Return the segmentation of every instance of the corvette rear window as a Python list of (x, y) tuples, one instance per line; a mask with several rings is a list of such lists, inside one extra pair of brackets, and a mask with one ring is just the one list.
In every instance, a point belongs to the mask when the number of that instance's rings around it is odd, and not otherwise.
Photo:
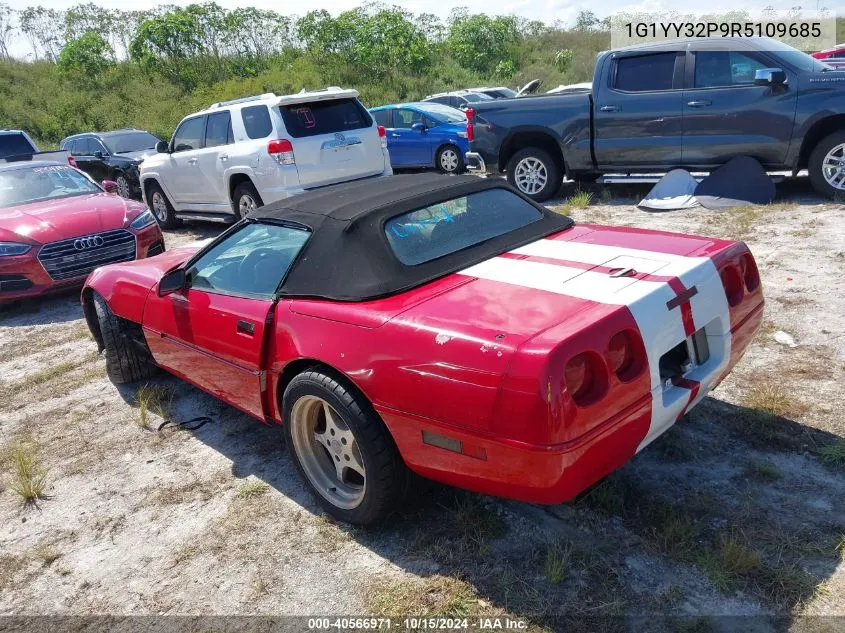
[(386, 237), (395, 255), (403, 264), (411, 266), (424, 263), (481, 243), (519, 229), (542, 219), (542, 213), (529, 203), (508, 190), (496, 188), (445, 201), (393, 217), (385, 223)]
[(291, 136), (296, 138), (343, 132), (358, 129), (367, 128), (372, 125), (372, 117), (357, 99), (347, 98), (286, 105), (279, 106), (287, 132)]

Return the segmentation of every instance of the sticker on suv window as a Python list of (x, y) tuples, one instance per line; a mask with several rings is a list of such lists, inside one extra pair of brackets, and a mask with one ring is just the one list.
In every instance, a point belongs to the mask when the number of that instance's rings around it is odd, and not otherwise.
[(307, 107), (303, 107), (296, 110), (298, 117), (304, 128), (309, 129), (316, 127), (316, 122), (312, 109)]

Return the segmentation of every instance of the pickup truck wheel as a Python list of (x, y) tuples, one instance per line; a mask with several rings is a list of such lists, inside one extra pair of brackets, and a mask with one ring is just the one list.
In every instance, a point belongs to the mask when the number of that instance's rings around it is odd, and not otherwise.
[(138, 381), (152, 376), (157, 372), (157, 368), (143, 338), (143, 334), (139, 325), (114, 315), (103, 297), (97, 293), (93, 293), (93, 301), (104, 346), (107, 375), (113, 383), (120, 384)]
[(151, 211), (162, 228), (171, 229), (179, 226), (183, 223), (176, 217), (175, 212), (169, 200), (161, 188), (157, 183), (154, 182), (148, 185), (147, 192), (147, 197)]
[(436, 166), (442, 173), (451, 174), (459, 174), (464, 172), (464, 162), (459, 149), (453, 145), (445, 145), (439, 149), (437, 153)]
[(529, 147), (518, 151), (509, 160), (506, 169), (508, 181), (523, 193), (535, 201), (542, 202), (552, 197), (559, 190), (562, 180), (560, 168), (548, 153), (539, 148)]
[(250, 213), (263, 205), (263, 202), (255, 187), (252, 183), (247, 181), (236, 186), (233, 195), (233, 202), (234, 210), (237, 220), (245, 217)]
[(317, 371), (306, 371), (296, 376), (286, 388), (283, 399), (283, 409), (288, 443), (295, 465), (322, 506), (333, 516), (342, 521), (355, 524), (371, 524), (383, 518), (400, 503), (406, 492), (409, 479), (407, 469), (382, 421), (365, 398), (327, 374)]
[(811, 153), (808, 163), (808, 174), (814, 188), (821, 194), (829, 198), (840, 197), (845, 197), (845, 131), (839, 131), (831, 134), (821, 140)]

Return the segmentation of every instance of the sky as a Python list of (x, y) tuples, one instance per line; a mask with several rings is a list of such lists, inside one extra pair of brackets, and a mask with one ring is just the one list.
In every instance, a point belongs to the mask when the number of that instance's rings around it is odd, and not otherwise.
[[(591, 10), (601, 19), (620, 10), (658, 12), (695, 10), (703, 3), (692, 3), (688, 0), (674, 1), (668, 0), (455, 0), (448, 2), (433, 0), (383, 0), (384, 4), (400, 6), (414, 13), (433, 13), (445, 19), (454, 7), (465, 6), (471, 13), (485, 13), (493, 15), (512, 14), (549, 23), (557, 21), (572, 23), (580, 10)], [(301, 4), (281, 2), (277, 0), (217, 0), (218, 4), (230, 8), (247, 5), (265, 9), (271, 9), (284, 14), (299, 15), (313, 9), (327, 9), (332, 15), (363, 4), (363, 0), (312, 0)], [(797, 5), (810, 9), (826, 7), (835, 9), (840, 4), (839, 15), (845, 14), (845, 0), (765, 0), (759, 4), (759, 9), (769, 6), (776, 9), (788, 9)], [(21, 10), (32, 4), (62, 10), (85, 1), (91, 1), (104, 7), (115, 6), (114, 0), (42, 0), (36, 2), (30, 0), (0, 0), (15, 10)], [(161, 4), (187, 5), (196, 0), (134, 0), (129, 4), (133, 10), (150, 9)], [(737, 8), (737, 0), (708, 0), (705, 4), (708, 11), (727, 11)], [(15, 41), (11, 51), (13, 55), (24, 56), (29, 50), (25, 42)], [(750, 10), (754, 9), (754, 3), (743, 2), (739, 5)]]

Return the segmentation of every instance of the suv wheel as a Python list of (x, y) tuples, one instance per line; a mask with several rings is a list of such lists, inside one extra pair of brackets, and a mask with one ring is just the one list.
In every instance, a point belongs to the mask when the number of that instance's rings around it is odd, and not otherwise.
[(181, 225), (181, 221), (176, 217), (174, 209), (161, 188), (155, 181), (148, 185), (147, 192), (147, 198), (149, 202), (149, 206), (160, 226), (166, 229), (171, 229)]
[(120, 196), (126, 199), (131, 199), (131, 187), (129, 181), (126, 176), (121, 174), (116, 177), (115, 181), (117, 186), (117, 190)]
[(234, 211), (237, 219), (245, 217), (250, 213), (263, 205), (261, 198), (252, 182), (248, 181), (241, 183), (235, 187), (233, 198)]
[(539, 148), (529, 147), (518, 151), (509, 160), (506, 169), (508, 181), (520, 191), (535, 201), (541, 202), (550, 198), (557, 192), (561, 185), (562, 179), (560, 168), (548, 153)]
[(445, 145), (437, 152), (436, 166), (442, 173), (451, 174), (461, 174), (464, 170), (464, 162), (461, 156), (460, 151), (455, 145)]
[(821, 140), (811, 153), (808, 163), (808, 173), (812, 185), (819, 193), (829, 198), (845, 197), (845, 131), (839, 131), (831, 134)]

